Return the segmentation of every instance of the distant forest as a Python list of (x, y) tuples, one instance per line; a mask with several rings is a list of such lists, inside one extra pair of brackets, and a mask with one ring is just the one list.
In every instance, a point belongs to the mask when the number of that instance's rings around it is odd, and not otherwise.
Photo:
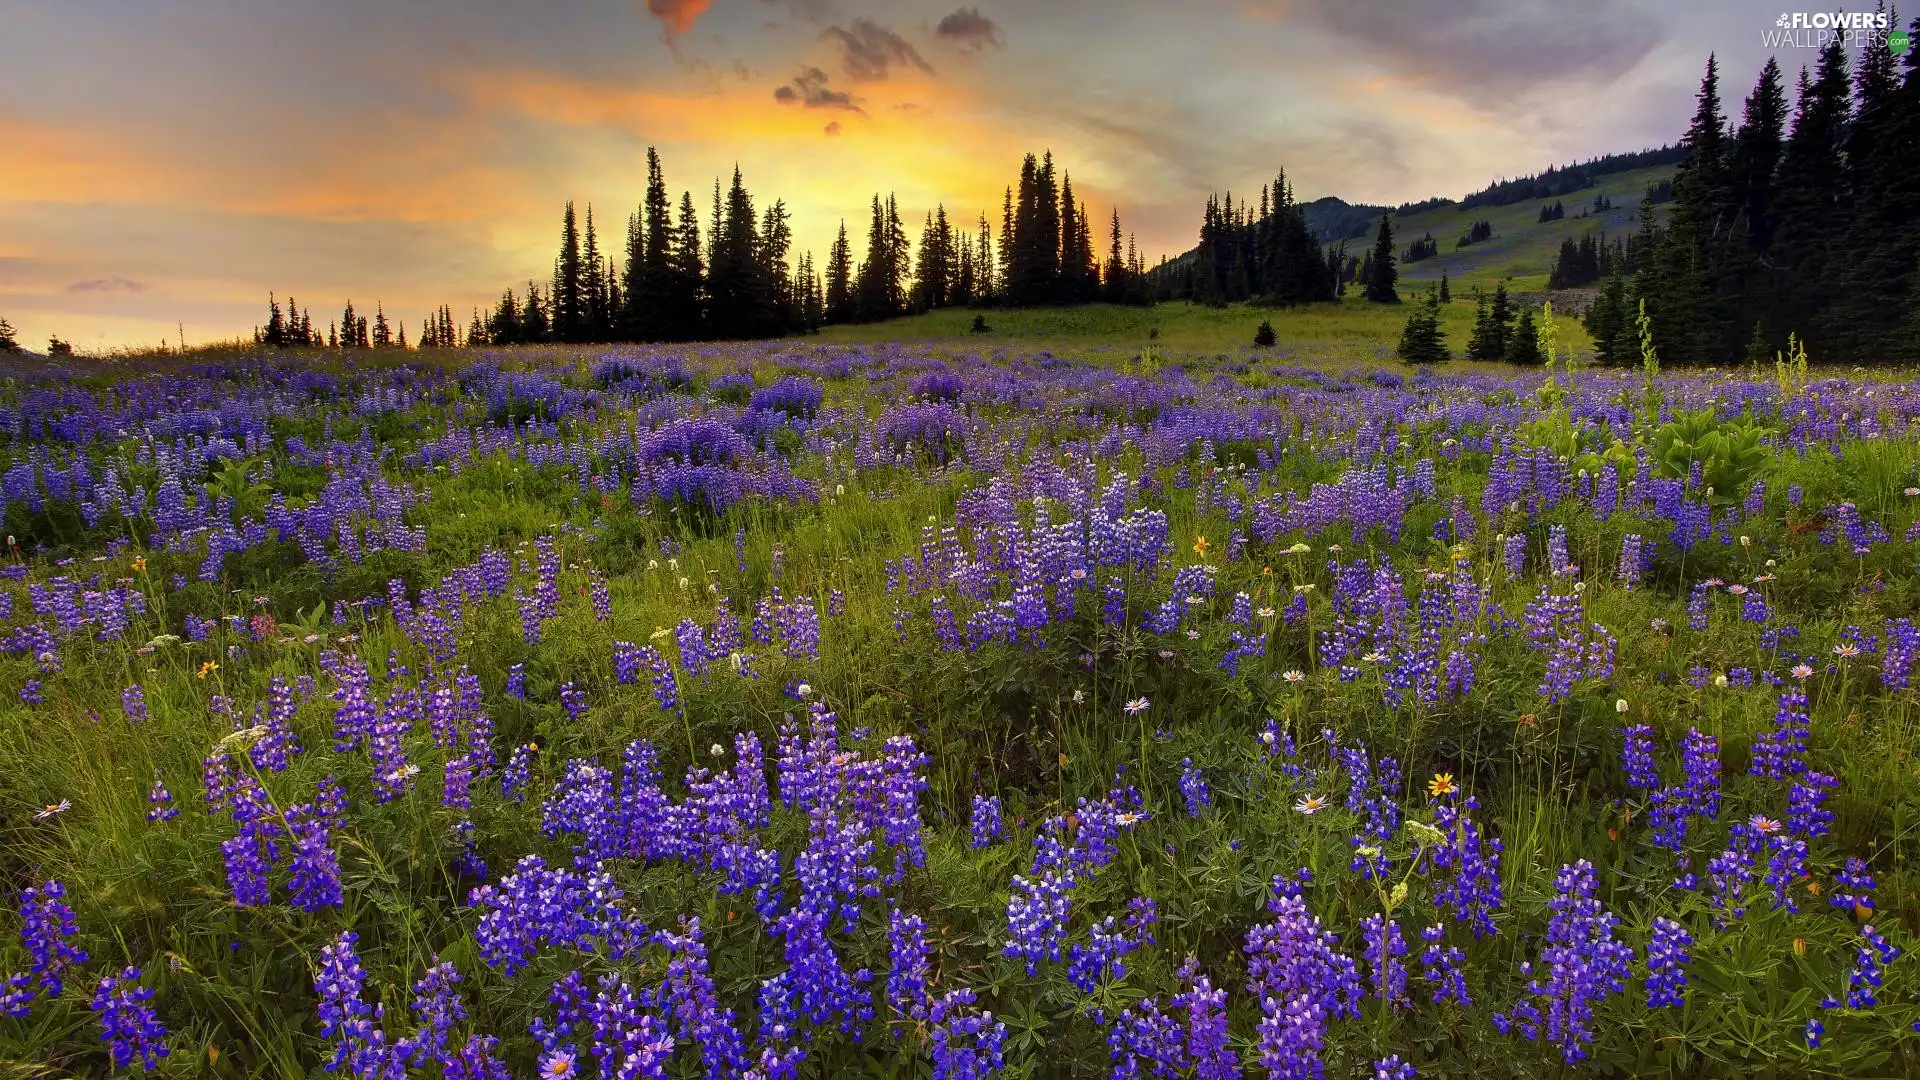
[[(1356, 259), (1341, 236), (1328, 243), (1324, 222), (1362, 209), (1329, 198), (1298, 204), (1284, 173), (1261, 189), (1257, 203), (1216, 195), (1205, 201), (1197, 248), (1149, 268), (1115, 212), (1098, 224), (1050, 154), (1024, 156), (1017, 183), (1007, 186), (998, 220), (957, 221), (941, 206), (926, 214), (912, 245), (893, 196), (873, 195), (861, 259), (844, 222), (824, 260), (792, 250), (791, 217), (780, 199), (758, 210), (737, 168), (728, 186), (716, 181), (704, 224), (689, 191), (671, 200), (658, 156), (649, 149), (645, 195), (611, 251), (589, 207), (583, 217), (566, 204), (552, 276), (502, 293), (495, 307), (461, 320), (444, 305), (421, 322), (418, 347), (763, 338), (944, 308), (1161, 302), (1299, 304), (1334, 301), (1356, 283), (1371, 301), (1398, 302), (1396, 264), (1437, 254), (1431, 235), (1396, 250), (1390, 211), (1369, 211), (1375, 242)], [(1585, 318), (1602, 362), (1631, 363), (1639, 358), (1635, 322), (1643, 301), (1660, 358), (1671, 365), (1771, 358), (1795, 333), (1819, 362), (1920, 361), (1920, 50), (1908, 52), (1903, 76), (1890, 50), (1865, 50), (1856, 71), (1843, 47), (1824, 49), (1814, 71), (1801, 70), (1791, 103), (1778, 62), (1769, 59), (1736, 124), (1722, 113), (1717, 59), (1710, 56), (1693, 120), (1682, 142), (1500, 181), (1459, 201), (1462, 209), (1543, 199), (1543, 221), (1567, 197), (1614, 173), (1679, 161), (1674, 179), (1648, 191), (1633, 235), (1610, 239), (1598, 232), (1564, 243), (1551, 280), (1552, 287), (1599, 286)], [(324, 329), (291, 298), (270, 297), (269, 318), (255, 340), (275, 345), (407, 346), (408, 328), (347, 308)], [(1491, 234), (1478, 222), (1461, 246)], [(1654, 204), (1672, 204), (1663, 221)]]
[(1639, 355), (1635, 321), (1643, 302), (1662, 363), (1707, 364), (1747, 360), (1770, 362), (1795, 334), (1816, 362), (1870, 363), (1920, 361), (1920, 51), (1908, 50), (1903, 78), (1890, 49), (1863, 49), (1857, 69), (1837, 42), (1823, 51), (1813, 72), (1801, 69), (1791, 103), (1779, 63), (1769, 58), (1734, 125), (1723, 113), (1718, 62), (1710, 56), (1686, 139), (1687, 156), (1673, 177), (1671, 209), (1663, 223), (1643, 201), (1637, 233), (1614, 243), (1594, 236), (1562, 250), (1555, 276), (1564, 282), (1601, 281), (1600, 293), (1585, 317), (1602, 362), (1636, 363)]

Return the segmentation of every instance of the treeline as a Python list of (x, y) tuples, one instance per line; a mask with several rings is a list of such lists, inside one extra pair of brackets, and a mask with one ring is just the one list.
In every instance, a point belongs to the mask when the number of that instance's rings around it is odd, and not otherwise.
[(1210, 197), (1204, 209), (1199, 245), (1189, 256), (1170, 264), (1164, 262), (1152, 272), (1149, 293), (1158, 300), (1186, 299), (1214, 307), (1247, 300), (1282, 306), (1336, 300), (1351, 275), (1351, 261), (1346, 254), (1344, 241), (1330, 247), (1321, 246), (1283, 171), (1272, 184), (1263, 186), (1257, 210), (1244, 201), (1236, 208), (1230, 192), (1224, 198)]
[(1769, 59), (1734, 126), (1722, 113), (1717, 60), (1710, 57), (1684, 145), (1689, 153), (1672, 181), (1672, 210), (1664, 223), (1656, 221), (1651, 200), (1642, 203), (1638, 233), (1623, 249), (1586, 319), (1602, 361), (1630, 362), (1639, 356), (1634, 320), (1643, 302), (1658, 355), (1664, 363), (1705, 364), (1747, 358), (1770, 361), (1796, 333), (1817, 360), (1853, 363), (1920, 360), (1920, 52), (1908, 52), (1903, 77), (1891, 50), (1869, 48), (1853, 71), (1846, 50), (1836, 43), (1822, 51), (1815, 72), (1801, 71), (1791, 106), (1778, 63)]
[(1559, 199), (1595, 185), (1601, 177), (1634, 170), (1677, 163), (1687, 158), (1689, 147), (1683, 144), (1603, 156), (1584, 163), (1550, 168), (1539, 174), (1496, 182), (1461, 199), (1458, 204), (1461, 209), (1501, 206), (1536, 200)]
[[(755, 339), (808, 332), (833, 323), (873, 321), (946, 307), (1150, 303), (1156, 298), (1133, 236), (1123, 233), (1117, 207), (1101, 230), (1050, 155), (1025, 155), (1017, 185), (1007, 186), (998, 237), (983, 212), (972, 227), (954, 223), (942, 204), (925, 215), (917, 247), (908, 240), (894, 196), (873, 196), (864, 254), (857, 264), (845, 221), (822, 264), (809, 251), (794, 256), (791, 216), (782, 200), (758, 211), (737, 167), (727, 188), (716, 182), (704, 231), (690, 191), (670, 199), (658, 153), (649, 148), (644, 198), (628, 219), (621, 256), (608, 253), (590, 206), (582, 218), (570, 201), (563, 210), (559, 248), (549, 281), (506, 290), (491, 311), (475, 310), (463, 327), (444, 305), (422, 321), (418, 342), (421, 348), (485, 345)], [(269, 323), (254, 334), (258, 343), (287, 346), (406, 347), (405, 329), (391, 337), (382, 308), (371, 323), (351, 309), (324, 332), (290, 298), (285, 313), (270, 295)]]

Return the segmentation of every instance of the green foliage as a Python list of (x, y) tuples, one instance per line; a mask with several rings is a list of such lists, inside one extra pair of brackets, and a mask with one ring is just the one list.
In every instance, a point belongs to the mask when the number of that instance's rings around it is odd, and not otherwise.
[(1768, 429), (1748, 414), (1727, 422), (1719, 421), (1716, 408), (1710, 407), (1683, 413), (1654, 431), (1650, 448), (1657, 475), (1670, 478), (1688, 478), (1695, 463), (1701, 465), (1702, 481), (1712, 499), (1722, 504), (1733, 503), (1765, 463), (1769, 453), (1762, 441)]
[(1263, 320), (1257, 329), (1253, 339), (1253, 346), (1261, 348), (1269, 348), (1275, 345), (1277, 340), (1275, 332), (1270, 320)]

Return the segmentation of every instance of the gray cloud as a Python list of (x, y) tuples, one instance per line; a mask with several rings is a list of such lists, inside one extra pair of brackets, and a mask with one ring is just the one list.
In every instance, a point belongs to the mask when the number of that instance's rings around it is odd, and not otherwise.
[(836, 120), (828, 123), (823, 130), (825, 135), (832, 136), (840, 135), (842, 129), (840, 122)]
[(897, 33), (866, 18), (857, 18), (846, 26), (830, 26), (823, 33), (822, 37), (839, 42), (843, 51), (843, 64), (848, 75), (859, 81), (878, 81), (886, 79), (895, 65), (908, 66), (930, 73), (934, 70), (920, 55), (914, 47)]
[(103, 278), (93, 279), (76, 282), (67, 287), (67, 292), (74, 294), (89, 293), (139, 293), (145, 291), (146, 284), (119, 276), (109, 276)]
[(1392, 72), (1413, 75), (1449, 95), (1482, 104), (1510, 102), (1512, 94), (1529, 86), (1571, 82), (1605, 82), (1624, 76), (1666, 40), (1670, 21), (1630, 0), (1586, 0), (1577, 18), (1569, 18), (1563, 5), (1549, 0), (1429, 0), (1412, 10), (1396, 0), (1297, 0), (1286, 7), (1354, 45), (1357, 52)]
[(862, 111), (848, 92), (831, 90), (828, 86), (829, 77), (823, 70), (813, 67), (804, 67), (795, 77), (792, 83), (778, 87), (773, 94), (775, 100), (783, 104), (798, 104), (806, 108), (838, 109), (856, 112)]
[(998, 47), (1004, 43), (999, 26), (990, 18), (982, 14), (977, 8), (963, 7), (943, 17), (935, 27), (936, 37), (968, 52), (977, 52), (989, 46)]

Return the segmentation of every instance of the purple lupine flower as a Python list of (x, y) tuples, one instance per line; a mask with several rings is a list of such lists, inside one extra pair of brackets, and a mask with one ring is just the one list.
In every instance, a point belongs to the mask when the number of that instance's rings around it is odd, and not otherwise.
[(919, 915), (902, 912), (897, 907), (889, 909), (889, 973), (886, 985), (886, 999), (895, 1017), (904, 1022), (925, 1020), (930, 1000), (927, 989), (929, 975), (928, 950), (925, 940), (925, 924)]
[(595, 570), (589, 573), (589, 588), (591, 603), (597, 622), (610, 622), (612, 615), (612, 602), (607, 580)]
[(355, 1073), (374, 1047), (384, 1047), (384, 1033), (374, 1026), (374, 1010), (362, 997), (366, 975), (355, 950), (358, 935), (351, 931), (345, 931), (321, 950), (319, 970), (314, 979), (322, 1037), (333, 1039), (334, 1052), (327, 1069), (332, 1072), (352, 1061)]
[(180, 811), (173, 804), (173, 796), (162, 781), (160, 774), (156, 770), (149, 794), (149, 808), (146, 819), (150, 823), (159, 823), (173, 820)]
[(86, 963), (89, 954), (68, 940), (77, 933), (77, 923), (74, 912), (65, 900), (65, 886), (57, 880), (49, 880), (39, 886), (29, 886), (22, 893), (23, 942), (30, 956), (30, 972), (43, 995), (50, 999), (58, 997), (64, 988), (64, 974), (68, 968)]
[(1780, 698), (1773, 728), (1754, 743), (1749, 771), (1751, 775), (1777, 780), (1789, 779), (1806, 771), (1805, 757), (1810, 727), (1807, 696), (1797, 684), (1787, 688)]
[(974, 1009), (978, 997), (972, 989), (960, 988), (949, 992), (934, 1001), (928, 1014), (933, 1060), (933, 1080), (984, 1080), (1003, 1066), (1002, 1046), (1006, 1032), (1005, 1023), (993, 1020), (992, 1013)]
[(124, 688), (121, 698), (124, 714), (129, 722), (142, 722), (148, 719), (149, 712), (146, 695), (143, 687), (136, 684)]
[(1835, 873), (1835, 887), (1829, 901), (1831, 906), (1850, 911), (1858, 910), (1871, 911), (1875, 909), (1873, 893), (1877, 886), (1864, 861), (1857, 857), (1849, 857), (1843, 869)]
[(313, 912), (326, 908), (342, 906), (344, 898), (340, 877), (337, 851), (332, 846), (328, 820), (315, 814), (289, 812), (288, 817), (294, 832), (294, 849), (291, 857), (289, 885), (292, 905), (304, 911)]
[(1845, 999), (1847, 1008), (1857, 1010), (1873, 1009), (1877, 1004), (1877, 991), (1883, 986), (1883, 968), (1901, 955), (1902, 950), (1891, 944), (1872, 924), (1861, 927), (1861, 942), (1856, 948), (1854, 962), (1849, 971), (1849, 988)]
[(1413, 1064), (1402, 1061), (1398, 1055), (1391, 1055), (1374, 1063), (1372, 1080), (1416, 1080), (1418, 1073)]
[(1262, 1003), (1257, 1045), (1260, 1064), (1275, 1076), (1304, 1077), (1321, 1075), (1327, 1024), (1341, 1015), (1359, 1017), (1360, 981), (1354, 960), (1336, 950), (1337, 940), (1309, 913), (1299, 889), (1283, 879), (1275, 879), (1276, 895), (1268, 906), (1277, 921), (1252, 927), (1243, 950), (1248, 958), (1248, 990)]
[(1685, 968), (1689, 961), (1693, 938), (1680, 923), (1661, 917), (1655, 917), (1647, 950), (1648, 976), (1647, 980), (1648, 1008), (1657, 1008), (1684, 1005), (1685, 989), (1688, 983)]
[(434, 961), (412, 987), (412, 1012), (421, 1024), (414, 1034), (395, 1043), (395, 1057), (408, 1059), (416, 1067), (432, 1061), (445, 1066), (451, 1058), (447, 1050), (451, 1025), (468, 1017), (457, 985), (462, 977), (453, 963), (440, 961), (436, 954)]
[(531, 776), (532, 760), (538, 748), (532, 744), (523, 744), (515, 747), (509, 758), (508, 764), (502, 775), (502, 797), (517, 803), (525, 797), (523, 791)]
[(1362, 922), (1362, 932), (1365, 943), (1364, 955), (1370, 967), (1370, 983), (1372, 995), (1386, 1003), (1391, 1010), (1409, 1005), (1406, 992), (1407, 972), (1403, 959), (1408, 948), (1398, 923), (1380, 913), (1374, 913)]
[(509, 667), (505, 684), (505, 691), (510, 697), (525, 700), (526, 696), (526, 675), (524, 663), (515, 663)]
[(114, 1070), (128, 1069), (137, 1057), (146, 1070), (158, 1069), (159, 1060), (171, 1053), (166, 1043), (168, 1033), (149, 1003), (154, 995), (154, 990), (137, 985), (143, 972), (137, 967), (128, 966), (117, 975), (103, 977), (96, 988), (90, 1004), (101, 1023), (101, 1040), (107, 1043)]
[(708, 966), (707, 951), (702, 941), (699, 919), (683, 917), (680, 932), (662, 931), (657, 938), (669, 953), (668, 969), (660, 987), (648, 997), (671, 1021), (674, 1039), (692, 1042), (700, 1048), (703, 1065), (709, 1077), (737, 1076), (747, 1067), (748, 1057), (733, 1008), (722, 1008)]
[(1075, 943), (1069, 947), (1067, 977), (1072, 984), (1087, 993), (1093, 992), (1101, 980), (1110, 977), (1117, 979), (1125, 976), (1124, 957), (1141, 947), (1153, 943), (1150, 929), (1157, 920), (1157, 907), (1150, 898), (1136, 896), (1129, 904), (1129, 913), (1124, 923), (1115, 916), (1107, 916), (1091, 927), (1087, 944)]
[(1000, 797), (975, 794), (972, 798), (970, 825), (971, 846), (977, 850), (990, 847), (1004, 835)]
[(1634, 724), (1623, 729), (1623, 742), (1622, 759), (1630, 788), (1645, 793), (1652, 793), (1659, 785), (1658, 771), (1654, 761), (1653, 733), (1650, 726), (1645, 724)]
[(1191, 759), (1182, 759), (1179, 781), (1179, 789), (1185, 801), (1187, 811), (1190, 817), (1198, 818), (1205, 807), (1211, 804), (1211, 796), (1208, 786), (1200, 769), (1192, 764)]
[(1421, 956), (1423, 979), (1432, 986), (1432, 1002), (1436, 1005), (1449, 998), (1462, 1007), (1470, 1007), (1472, 1002), (1468, 994), (1463, 966), (1466, 955), (1458, 947), (1442, 945), (1445, 931), (1443, 924), (1435, 924), (1420, 931), (1426, 944)]
[(586, 715), (588, 707), (585, 691), (570, 680), (560, 687), (559, 698), (569, 721), (578, 724)]
[(1641, 537), (1637, 534), (1628, 534), (1623, 539), (1618, 568), (1618, 576), (1624, 588), (1630, 590), (1639, 584), (1643, 571), (1643, 547)]
[(1564, 1061), (1571, 1066), (1586, 1057), (1586, 1048), (1593, 1038), (1591, 1026), (1595, 1005), (1624, 990), (1630, 973), (1631, 949), (1612, 935), (1618, 919), (1593, 898), (1596, 881), (1592, 864), (1582, 860), (1564, 867), (1556, 878), (1557, 896), (1549, 905), (1553, 912), (1539, 966), (1547, 976), (1530, 981), (1529, 990), (1544, 1007), (1544, 1025), (1532, 1018), (1540, 1013), (1521, 1014), (1517, 1006), (1512, 1017), (1497, 1015), (1494, 1022), (1502, 1027), (1517, 1025), (1533, 1039), (1541, 1032), (1561, 1050)]

